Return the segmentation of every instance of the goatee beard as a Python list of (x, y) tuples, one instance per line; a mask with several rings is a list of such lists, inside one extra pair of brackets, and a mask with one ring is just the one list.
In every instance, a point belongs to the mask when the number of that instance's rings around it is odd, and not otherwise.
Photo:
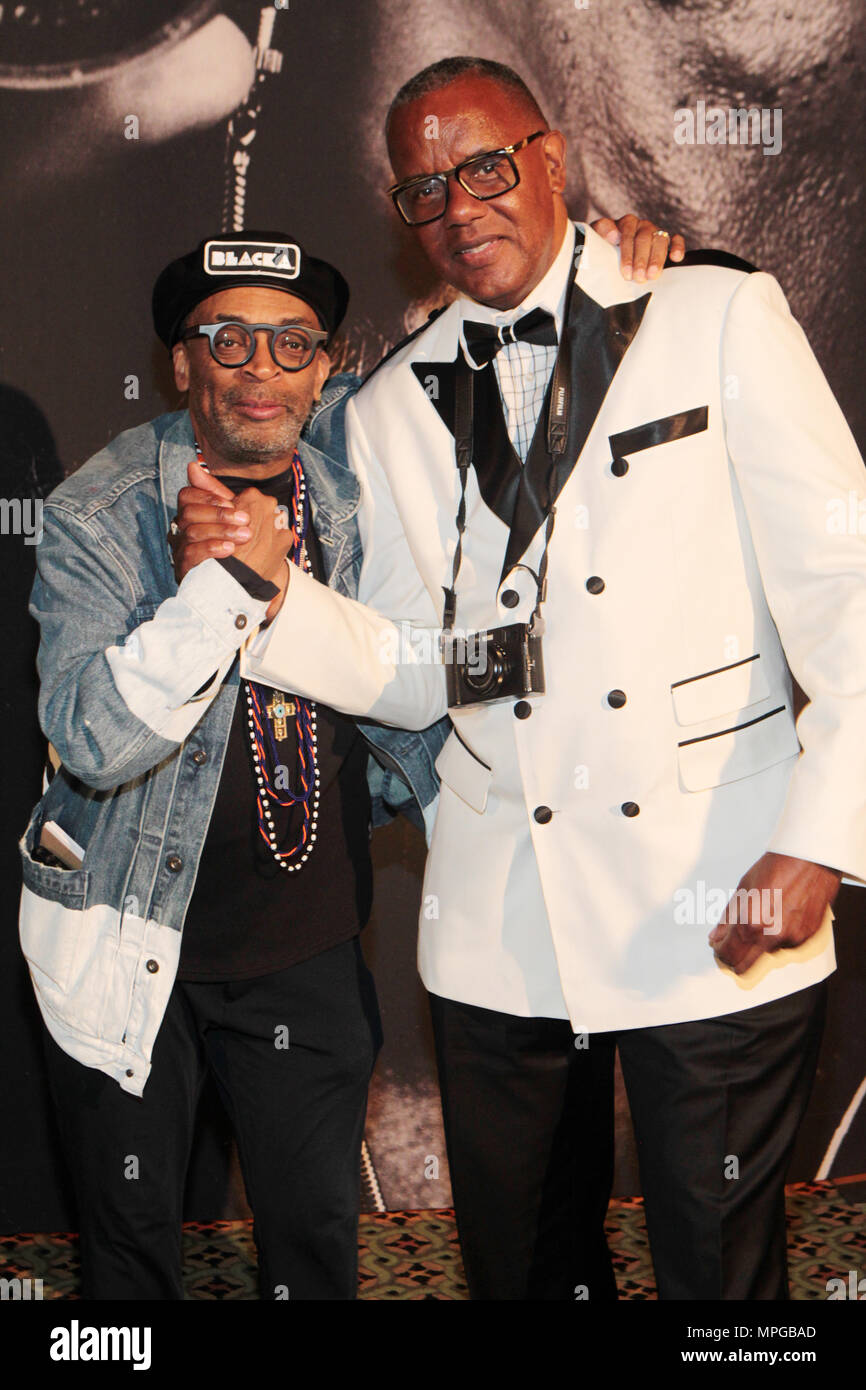
[(290, 457), (294, 454), (300, 434), (300, 430), (294, 429), (277, 440), (273, 439), (266, 444), (260, 441), (245, 442), (242, 437), (234, 434), (231, 438), (224, 436), (217, 442), (219, 454), (225, 461), (234, 465), (249, 465), (267, 462), (272, 459), (284, 456)]
[(284, 456), (291, 458), (295, 451), (304, 422), (290, 405), (286, 405), (284, 421), (280, 430), (264, 439), (252, 423), (247, 428), (232, 421), (230, 425), (220, 418), (214, 420), (216, 437), (212, 442), (220, 456), (227, 462), (234, 465), (249, 465), (267, 462), (272, 459)]

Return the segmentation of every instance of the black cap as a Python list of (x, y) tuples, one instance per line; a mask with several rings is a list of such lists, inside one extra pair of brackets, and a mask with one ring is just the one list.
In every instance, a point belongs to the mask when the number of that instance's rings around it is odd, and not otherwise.
[(170, 348), (177, 342), (181, 326), (189, 313), (202, 301), (221, 290), (241, 286), (260, 286), (280, 289), (301, 299), (315, 310), (324, 329), (332, 336), (344, 318), (349, 298), (349, 287), (341, 273), (329, 263), (308, 255), (296, 241), (282, 233), (246, 230), (221, 234), (199, 243), (195, 250), (171, 262), (159, 275), (153, 290), (152, 307), (154, 326), (159, 337)]

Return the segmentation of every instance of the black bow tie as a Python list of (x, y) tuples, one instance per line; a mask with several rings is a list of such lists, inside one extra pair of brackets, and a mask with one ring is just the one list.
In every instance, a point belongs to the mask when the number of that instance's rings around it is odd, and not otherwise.
[(554, 317), (546, 310), (536, 308), (517, 320), (513, 325), (500, 327), (490, 324), (467, 320), (463, 323), (466, 345), (476, 365), (482, 366), (491, 361), (502, 347), (515, 341), (524, 341), (541, 346), (556, 346), (558, 342)]

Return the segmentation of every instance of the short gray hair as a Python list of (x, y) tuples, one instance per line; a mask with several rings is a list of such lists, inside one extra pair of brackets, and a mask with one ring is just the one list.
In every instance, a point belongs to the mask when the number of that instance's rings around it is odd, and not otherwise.
[(547, 131), (548, 122), (535, 97), (519, 74), (506, 65), (490, 60), (469, 56), (456, 56), (440, 60), (426, 67), (403, 84), (392, 101), (386, 117), (385, 130), (387, 138), (394, 115), (401, 108), (449, 85), (454, 81), (465, 76), (472, 76), (492, 81), (511, 94), (529, 109), (539, 126)]

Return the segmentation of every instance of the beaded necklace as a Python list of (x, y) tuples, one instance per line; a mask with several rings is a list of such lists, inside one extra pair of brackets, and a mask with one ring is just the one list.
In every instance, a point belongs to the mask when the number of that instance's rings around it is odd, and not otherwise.
[[(315, 703), (272, 688), (270, 692), (256, 682), (242, 680), (247, 706), (247, 726), (256, 784), (258, 831), (280, 868), (287, 872), (298, 872), (308, 860), (316, 844), (320, 794), (320, 777), (317, 756), (317, 713)], [(310, 513), (305, 478), (297, 449), (292, 460), (292, 493), (289, 511), (290, 548), (287, 559), (311, 574), (311, 565), (305, 542), (309, 527)], [(285, 848), (288, 825), (281, 846), (272, 808), (277, 807), (289, 812), (299, 804), (302, 808), (302, 823), (292, 846)], [(292, 790), (288, 785), (288, 771), (281, 759), (278, 744), (288, 741), (290, 722), (294, 725), (300, 790)], [(199, 445), (195, 442), (198, 461), (204, 464)]]

